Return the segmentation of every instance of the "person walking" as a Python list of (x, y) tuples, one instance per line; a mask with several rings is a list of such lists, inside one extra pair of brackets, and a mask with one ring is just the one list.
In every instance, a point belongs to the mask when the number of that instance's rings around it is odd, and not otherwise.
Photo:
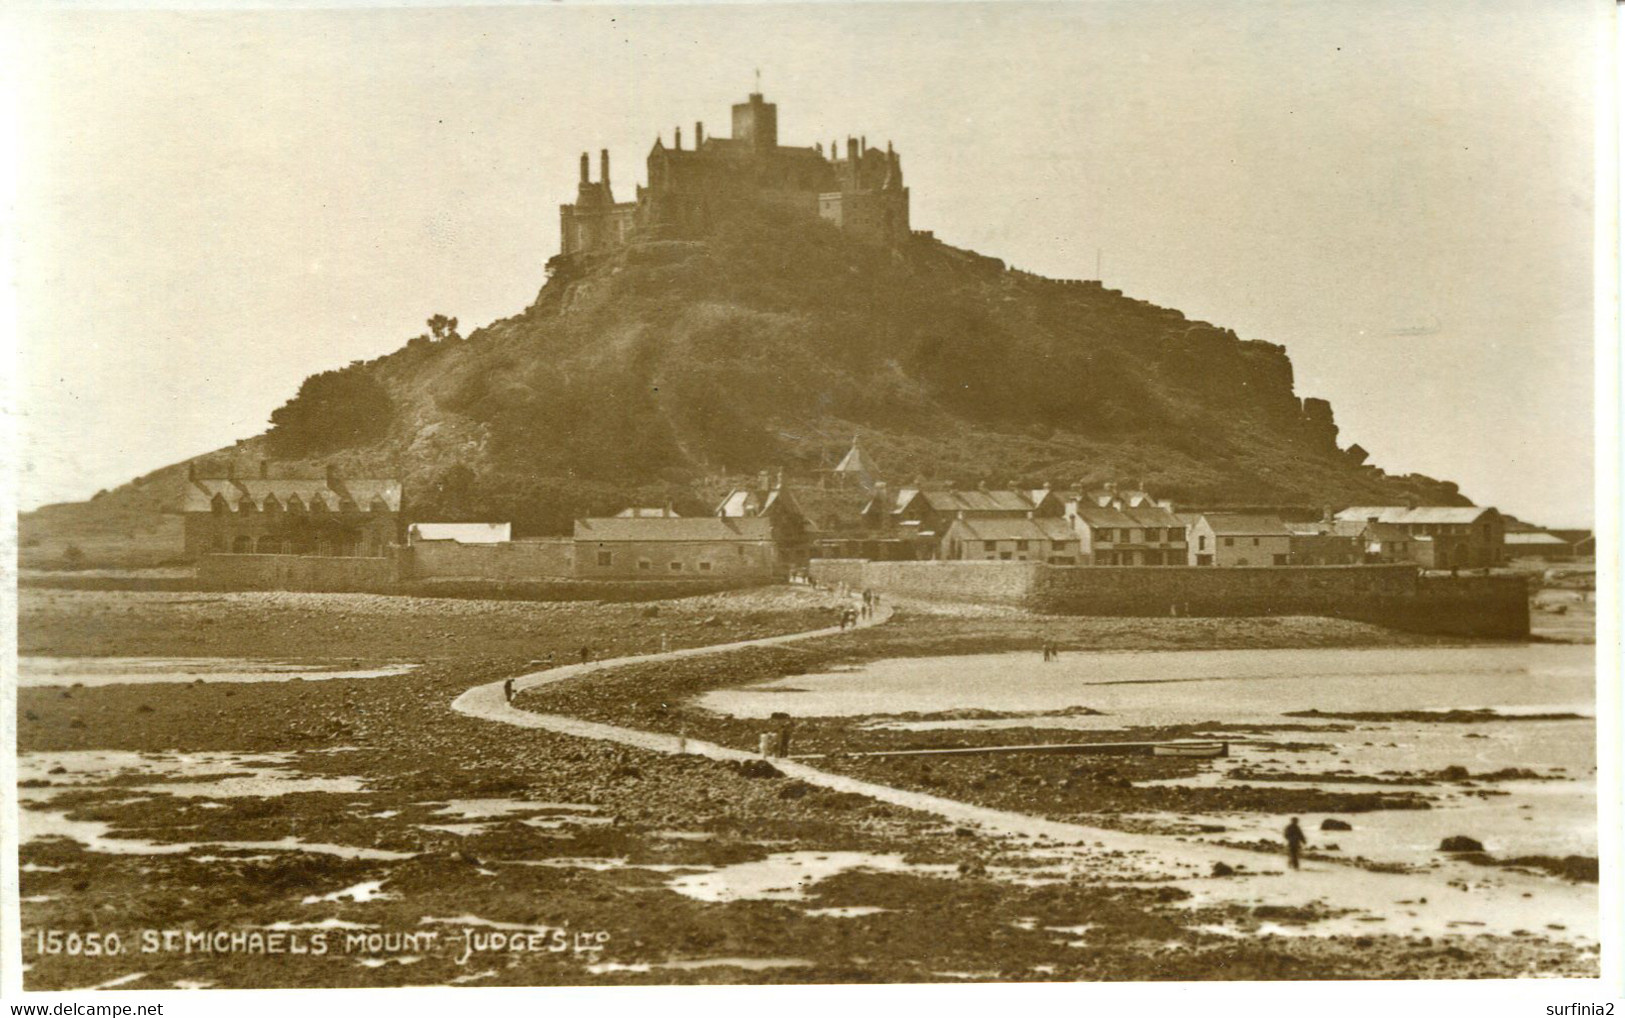
[(515, 677), (509, 676), (504, 681), (503, 686), (505, 702), (511, 705), (514, 698), (515, 688)]
[(1300, 857), (1302, 848), (1307, 840), (1297, 817), (1292, 817), (1284, 832), (1284, 836), (1287, 844), (1290, 868), (1294, 870), (1300, 870)]
[(589, 662), (591, 658), (591, 647), (584, 645), (580, 649), (580, 662), (584, 664)]

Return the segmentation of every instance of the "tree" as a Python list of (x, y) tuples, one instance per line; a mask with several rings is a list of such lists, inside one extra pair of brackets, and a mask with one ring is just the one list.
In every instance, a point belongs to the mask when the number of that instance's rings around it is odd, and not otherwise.
[(448, 317), (437, 313), (426, 321), (435, 342), (459, 342), (462, 338), (458, 332), (458, 319), (454, 317)]
[(382, 436), (387, 431), (393, 416), (393, 403), (386, 389), (364, 367), (353, 367), (320, 373), (306, 378), (295, 397), (271, 414), (267, 439), (276, 455), (292, 458), (360, 445)]

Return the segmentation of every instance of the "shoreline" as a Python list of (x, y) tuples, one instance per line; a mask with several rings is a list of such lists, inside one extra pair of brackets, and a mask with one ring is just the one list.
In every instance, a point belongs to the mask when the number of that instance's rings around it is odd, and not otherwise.
[[(608, 933), (598, 957), (528, 955), (459, 967), (451, 953), (305, 958), (163, 954), (135, 959), (37, 958), (25, 949), (29, 988), (91, 986), (143, 972), (125, 990), (189, 980), (222, 986), (442, 984), (471, 975), (475, 984), (941, 981), (960, 971), (1013, 980), (1501, 977), (1527, 971), (1590, 975), (1597, 961), (1590, 947), (1537, 936), (1400, 936), (1314, 932), (1320, 913), (1208, 900), (1206, 873), (1179, 884), (1109, 881), (1109, 857), (1070, 878), (1048, 876), (1031, 839), (992, 837), (914, 810), (841, 790), (812, 788), (745, 764), (662, 753), (480, 722), (446, 710), (448, 702), (473, 688), (537, 669), (533, 662), (607, 631), (622, 651), (658, 651), (660, 635), (636, 607), (577, 605), (551, 615), (545, 631), (505, 635), (478, 627), (406, 676), (329, 681), (19, 690), (20, 752), (134, 752), (141, 768), (179, 767), (177, 753), (263, 776), (259, 794), (226, 794), (200, 777), (99, 771), (94, 783), (48, 772), (25, 800), (24, 834), (37, 807), (98, 827), (108, 839), (217, 845), (200, 855), (89, 852), (69, 839), (28, 840), (21, 849), (25, 925), (63, 927), (108, 905), (142, 927), (246, 929), (305, 923), (356, 923), (380, 932), (466, 928), (434, 917)], [(656, 617), (695, 631), (693, 645), (791, 630), (789, 611), (827, 619), (827, 601), (800, 590), (792, 604), (750, 596), (688, 607), (663, 602)], [(672, 889), (678, 879), (731, 882), (759, 867), (802, 866), (828, 854), (859, 853), (881, 868), (839, 869), (790, 898), (695, 899)], [(142, 631), (229, 605), (142, 605), (91, 637), (127, 654), (158, 654), (171, 637)], [(334, 651), (363, 653), (384, 641), (357, 624), (358, 606), (349, 597), (274, 609), (283, 622), (313, 622)], [(1031, 619), (995, 614), (937, 616), (937, 625), (975, 643), (1028, 638)], [(297, 636), (234, 633), (219, 624), (189, 628), (201, 653), (236, 653), (257, 643), (297, 647)], [(230, 843), (276, 844), (287, 838), (408, 856), (381, 860), (228, 847)], [(788, 647), (743, 652), (804, 655), (889, 630), (894, 624)], [(421, 615), (373, 624), (383, 635), (442, 625), (432, 604)], [(79, 606), (58, 605), (26, 639), (47, 643)], [(346, 781), (359, 792), (307, 790), (310, 781)], [(1091, 638), (1128, 640), (1116, 622), (1091, 630)], [(459, 816), (507, 803), (525, 808), (495, 816)], [(773, 958), (809, 962), (795, 967), (751, 968)], [(1273, 922), (1296, 936), (1255, 936)], [(334, 896), (375, 881), (377, 893)], [(93, 616), (130, 603), (92, 604)], [(1092, 923), (1089, 934), (1054, 932)]]

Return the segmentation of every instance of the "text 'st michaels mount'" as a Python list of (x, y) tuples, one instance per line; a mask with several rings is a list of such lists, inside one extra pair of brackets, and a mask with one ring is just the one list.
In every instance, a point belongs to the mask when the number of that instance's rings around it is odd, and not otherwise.
[(869, 147), (866, 138), (847, 137), (844, 158), (838, 143), (832, 140), (826, 153), (822, 142), (806, 148), (779, 145), (777, 105), (752, 92), (746, 102), (732, 106), (732, 138), (706, 137), (702, 122), (695, 123), (693, 149), (684, 149), (680, 127), (675, 130), (671, 148), (657, 137), (647, 159), (648, 186), (637, 186), (635, 201), (616, 203), (611, 189), (609, 150), (600, 150), (600, 180), (590, 181), (590, 155), (582, 152), (577, 201), (561, 206), (561, 255), (567, 257), (607, 250), (634, 238), (694, 237), (704, 235), (723, 208), (745, 202), (771, 204), (825, 219), (855, 237), (875, 243), (894, 243), (909, 237), (909, 193), (903, 182), (900, 158), (888, 142), (885, 151)]

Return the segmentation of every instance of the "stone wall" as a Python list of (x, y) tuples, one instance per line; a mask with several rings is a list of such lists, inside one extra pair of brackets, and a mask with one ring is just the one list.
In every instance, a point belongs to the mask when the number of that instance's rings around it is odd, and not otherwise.
[(864, 569), (869, 563), (864, 559), (831, 559), (815, 558), (810, 561), (808, 575), (812, 582), (831, 587), (843, 584), (852, 589), (862, 589), (864, 584)]
[(1022, 562), (866, 562), (814, 559), (808, 573), (814, 582), (932, 600), (1011, 604), (1055, 615), (1156, 616), (1186, 615), (1207, 617), (1309, 615), (1351, 619), (1415, 631), (1471, 637), (1522, 639), (1530, 635), (1526, 581), (1520, 577), (1422, 577), (1414, 565), (1222, 568), (1212, 567), (1056, 567)]
[(454, 541), (430, 541), (413, 543), (409, 550), (408, 573), (413, 579), (467, 579), (526, 580), (568, 578), (574, 574), (574, 543), (571, 538), (546, 540), (523, 540), (490, 544), (464, 544)]
[(1027, 605), (1035, 586), (1036, 569), (1043, 568), (1033, 563), (986, 561), (865, 562), (855, 571), (853, 560), (833, 560), (813, 559), (809, 566), (809, 577), (813, 582), (829, 585), (842, 581), (853, 589), (872, 589), (897, 595), (926, 599)]
[(1379, 599), (1411, 596), (1415, 589), (1418, 572), (1413, 565), (1388, 566), (1300, 567), (1199, 567), (1046, 569), (1039, 575), (1028, 604), (1045, 613), (1120, 616), (1233, 616), (1312, 615), (1360, 618), (1369, 616)]
[(332, 557), (289, 555), (255, 555), (213, 554), (202, 556), (197, 565), (198, 585), (204, 589), (233, 590), (356, 591), (385, 592), (400, 579), (400, 569), (396, 557)]

